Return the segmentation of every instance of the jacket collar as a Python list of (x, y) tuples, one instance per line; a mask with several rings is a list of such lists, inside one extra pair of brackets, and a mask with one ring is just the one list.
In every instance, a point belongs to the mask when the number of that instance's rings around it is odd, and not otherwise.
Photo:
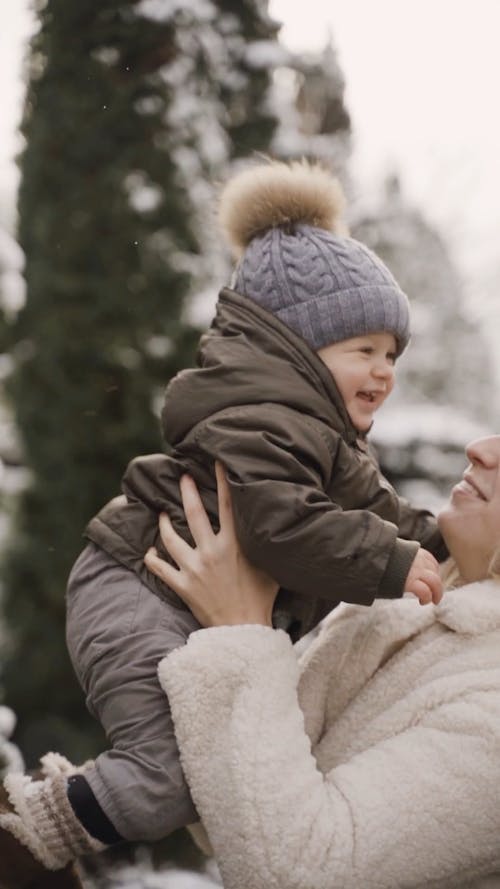
[(249, 299), (225, 287), (220, 294), (214, 319), (208, 332), (201, 337), (197, 358), (197, 367), (182, 371), (172, 379), (167, 389), (162, 416), (165, 439), (174, 446), (187, 435), (192, 428), (205, 419), (221, 411), (247, 404), (278, 403), (320, 420), (335, 430), (350, 444), (355, 444), (357, 436), (334, 380), (324, 363), (302, 338), (297, 335), (272, 314)]
[[(304, 372), (308, 380), (314, 380), (316, 391), (332, 404), (340, 415), (346, 428), (350, 440), (354, 441), (359, 435), (353, 426), (333, 377), (324, 363), (302, 337), (298, 335), (272, 313), (250, 299), (229, 288), (223, 288), (219, 295), (219, 304), (229, 306), (242, 321), (244, 317), (261, 332), (267, 332), (277, 353), (283, 350), (284, 357)], [(224, 319), (220, 319), (220, 327), (224, 330)]]
[[(223, 288), (219, 295), (219, 304), (231, 306), (240, 316), (249, 319), (252, 325), (257, 324), (260, 329), (268, 332), (277, 346), (278, 342), (285, 350), (286, 356), (298, 366), (303, 367), (309, 377), (313, 377), (324, 395), (335, 407), (341, 414), (345, 424), (355, 436), (360, 435), (354, 429), (344, 405), (343, 401), (332, 375), (324, 363), (302, 337), (298, 335), (272, 313), (250, 299), (229, 288)], [(221, 327), (225, 326), (223, 321)]]
[(349, 648), (349, 627), (354, 619), (353, 627), (362, 617), (368, 632), (367, 650), (372, 651), (372, 660), (377, 663), (386, 658), (384, 651), (389, 653), (417, 634), (438, 623), (457, 633), (478, 636), (500, 628), (500, 581), (486, 580), (446, 591), (439, 606), (428, 605), (421, 607), (413, 595), (408, 594), (397, 600), (376, 600), (370, 608), (342, 603), (322, 622), (328, 636), (336, 639), (335, 646), (340, 649), (346, 644)]
[(478, 636), (488, 632), (500, 629), (500, 582), (491, 579), (468, 584), (459, 588), (447, 591), (439, 605), (435, 607), (435, 617), (439, 622), (455, 632), (469, 635)]

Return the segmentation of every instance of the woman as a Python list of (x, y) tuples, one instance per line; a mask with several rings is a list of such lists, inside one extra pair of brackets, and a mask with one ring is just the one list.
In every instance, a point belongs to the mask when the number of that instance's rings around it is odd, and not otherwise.
[(420, 607), (414, 598), (376, 603), (373, 607), (341, 606), (325, 621), (321, 632), (299, 663), (287, 635), (271, 628), (270, 619), (275, 586), (246, 563), (235, 540), (227, 484), (218, 468), (221, 532), (214, 536), (191, 479), (182, 482), (185, 509), (197, 548), (192, 549), (175, 535), (166, 517), (161, 520), (162, 539), (179, 567), (178, 571), (149, 552), (147, 566), (176, 589), (206, 628), (193, 634), (185, 646), (170, 654), (160, 665), (160, 679), (170, 697), (183, 764), (196, 804), (217, 856), (226, 889), (383, 889), (409, 887), (500, 887), (500, 583), (495, 564), (500, 542), (500, 434), (473, 442), (466, 450), (470, 464), (438, 519), (452, 558), (456, 588), (448, 591), (439, 605)]

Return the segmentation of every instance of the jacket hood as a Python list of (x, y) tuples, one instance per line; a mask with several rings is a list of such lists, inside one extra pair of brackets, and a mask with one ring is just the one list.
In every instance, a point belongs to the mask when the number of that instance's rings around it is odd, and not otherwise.
[(247, 298), (225, 287), (219, 295), (215, 317), (210, 329), (200, 340), (196, 368), (181, 371), (172, 379), (167, 387), (162, 415), (162, 427), (165, 440), (173, 446), (180, 442), (193, 427), (206, 418), (224, 409), (246, 404), (279, 403), (319, 419), (343, 435), (351, 443), (357, 436), (334, 380), (326, 366), (306, 342), (270, 313)]

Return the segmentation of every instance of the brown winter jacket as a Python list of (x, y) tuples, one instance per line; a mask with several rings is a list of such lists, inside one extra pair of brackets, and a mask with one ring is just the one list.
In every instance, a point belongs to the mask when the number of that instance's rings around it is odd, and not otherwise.
[(441, 559), (447, 554), (432, 514), (412, 508), (398, 496), (383, 477), (364, 443), (360, 443), (329, 370), (307, 344), (273, 315), (231, 289), (221, 291), (212, 328), (201, 338), (197, 368), (181, 371), (168, 385), (162, 419), (164, 437), (172, 447), (171, 455), (156, 454), (132, 460), (123, 479), (123, 495), (109, 502), (87, 527), (86, 535), (120, 562), (140, 575), (151, 589), (181, 608), (178, 598), (144, 568), (143, 557), (150, 544), (163, 553), (158, 532), (158, 513), (165, 509), (179, 533), (189, 539), (178, 486), (179, 477), (187, 470), (194, 478), (215, 526), (218, 514), (213, 461), (219, 458), (227, 470), (239, 540), (249, 560), (272, 575), (282, 587), (276, 604), (276, 621), (286, 621), (293, 639), (306, 633), (341, 600), (368, 605), (377, 597), (399, 597), (419, 542)]

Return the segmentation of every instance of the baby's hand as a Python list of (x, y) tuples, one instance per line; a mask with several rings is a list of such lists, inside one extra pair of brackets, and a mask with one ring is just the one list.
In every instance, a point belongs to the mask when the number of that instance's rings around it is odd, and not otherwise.
[(416, 555), (409, 572), (406, 580), (404, 590), (412, 593), (418, 598), (421, 605), (432, 603), (437, 604), (440, 602), (443, 592), (443, 587), (441, 579), (439, 575), (439, 568), (438, 563), (432, 554), (421, 547)]

